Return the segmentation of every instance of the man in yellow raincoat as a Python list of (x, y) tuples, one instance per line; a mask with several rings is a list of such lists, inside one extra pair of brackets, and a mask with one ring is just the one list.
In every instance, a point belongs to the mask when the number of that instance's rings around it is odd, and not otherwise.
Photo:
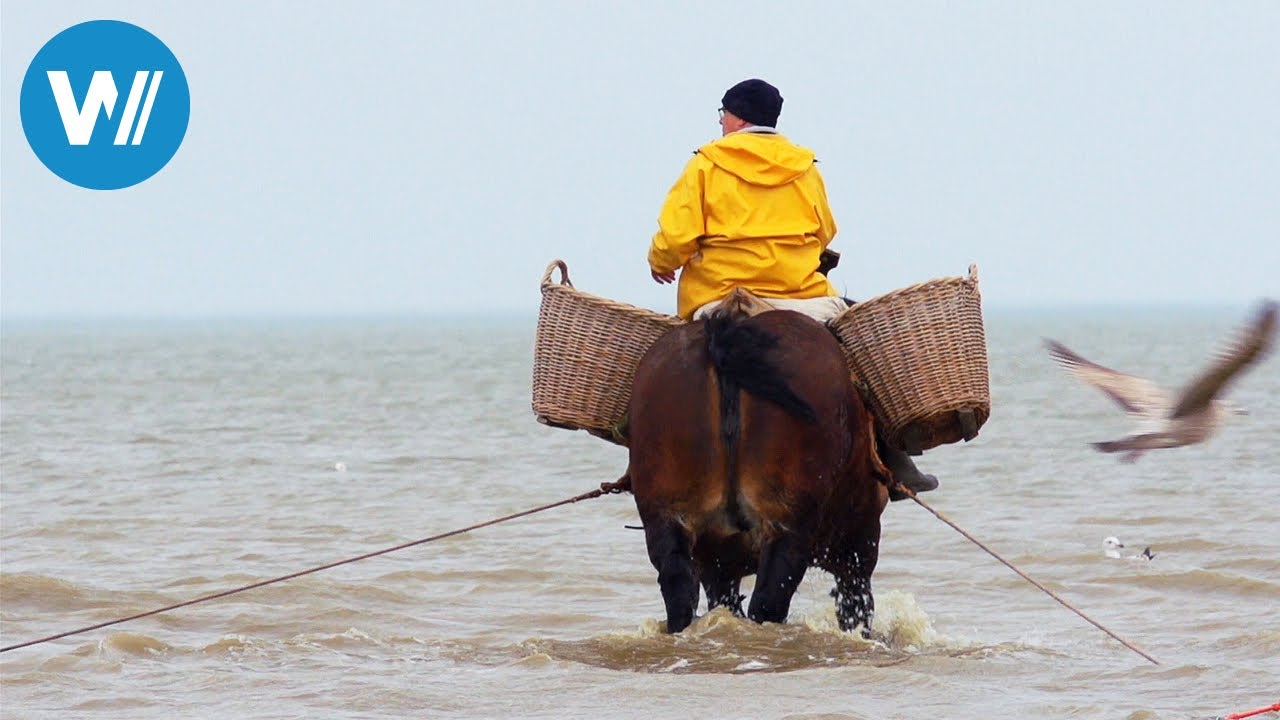
[[(775, 87), (761, 79), (749, 79), (732, 86), (723, 96), (719, 112), (722, 137), (699, 148), (667, 195), (647, 256), (652, 276), (657, 283), (673, 283), (680, 269), (676, 312), (684, 319), (698, 319), (739, 285), (778, 308), (800, 311), (820, 321), (830, 320), (849, 306), (819, 270), (820, 257), (838, 231), (812, 151), (792, 143), (775, 129), (784, 99)], [(937, 488), (936, 477), (920, 473), (906, 453), (880, 442), (881, 457), (902, 483), (919, 492)]]
[(837, 231), (813, 151), (793, 144), (774, 129), (783, 101), (777, 89), (763, 80), (751, 79), (736, 85), (725, 93), (720, 111), (721, 138), (699, 148), (669, 192), (659, 217), (659, 230), (653, 238), (648, 257), (653, 278), (660, 283), (671, 283), (680, 268), (677, 313), (686, 320), (728, 295), (738, 285), (767, 300), (813, 300), (817, 302), (777, 304), (826, 320), (847, 308), (825, 276), (818, 272), (819, 258)]

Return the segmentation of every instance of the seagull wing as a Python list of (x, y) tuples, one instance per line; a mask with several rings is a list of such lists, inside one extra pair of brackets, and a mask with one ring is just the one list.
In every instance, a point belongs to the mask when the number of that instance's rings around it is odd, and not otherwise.
[(1170, 416), (1175, 419), (1201, 412), (1246, 367), (1260, 358), (1271, 346), (1275, 335), (1278, 304), (1274, 301), (1267, 300), (1259, 309), (1250, 324), (1229, 344), (1222, 349), (1211, 364), (1182, 390)]
[(1128, 414), (1150, 418), (1164, 413), (1170, 405), (1169, 394), (1149, 380), (1119, 372), (1092, 362), (1075, 353), (1057, 341), (1045, 340), (1051, 355), (1061, 367), (1077, 378), (1097, 388), (1113, 400)]

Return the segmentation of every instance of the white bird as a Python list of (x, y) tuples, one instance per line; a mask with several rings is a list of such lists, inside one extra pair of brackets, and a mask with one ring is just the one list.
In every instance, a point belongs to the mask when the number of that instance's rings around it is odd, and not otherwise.
[(1175, 395), (1145, 379), (1116, 371), (1089, 361), (1054, 340), (1045, 340), (1051, 355), (1068, 372), (1102, 391), (1139, 423), (1139, 430), (1135, 434), (1116, 440), (1092, 443), (1095, 448), (1104, 453), (1123, 452), (1122, 461), (1133, 462), (1150, 449), (1178, 447), (1202, 442), (1216, 433), (1229, 414), (1246, 414), (1217, 397), (1240, 372), (1259, 359), (1270, 349), (1275, 331), (1278, 304), (1267, 299), (1261, 305), (1252, 321), (1237, 337), (1234, 342), (1226, 346), (1209, 366)]
[(1105, 554), (1107, 558), (1118, 559), (1123, 558), (1137, 560), (1150, 560), (1155, 557), (1149, 546), (1145, 548), (1142, 553), (1123, 557), (1119, 550), (1124, 548), (1125, 546), (1116, 536), (1108, 536), (1104, 541)]

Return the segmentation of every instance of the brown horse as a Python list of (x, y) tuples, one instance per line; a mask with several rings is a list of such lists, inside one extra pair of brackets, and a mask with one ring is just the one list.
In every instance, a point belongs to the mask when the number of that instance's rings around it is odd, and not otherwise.
[(838, 342), (822, 324), (797, 312), (774, 310), (751, 316), (728, 306), (708, 318), (673, 329), (655, 343), (642, 360), (635, 375), (629, 417), (629, 481), (644, 527), (647, 547), (666, 607), (668, 632), (680, 632), (693, 621), (701, 583), (710, 609), (723, 605), (742, 616), (741, 578), (754, 573), (757, 577), (746, 615), (756, 622), (785, 622), (793, 595), (810, 565), (834, 575), (837, 618), (844, 631), (859, 627), (868, 635), (874, 607), (870, 579), (877, 562), (881, 514), (887, 502), (888, 471), (876, 456), (872, 417), (854, 388)]

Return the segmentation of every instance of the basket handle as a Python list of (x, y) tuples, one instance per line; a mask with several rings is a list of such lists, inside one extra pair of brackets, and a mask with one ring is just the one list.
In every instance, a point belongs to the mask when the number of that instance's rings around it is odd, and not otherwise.
[(551, 262), (547, 267), (541, 279), (541, 286), (545, 287), (552, 284), (551, 275), (556, 268), (559, 268), (561, 275), (560, 284), (565, 285), (572, 288), (573, 286), (569, 278), (567, 266), (563, 260), (557, 259)]
[(976, 285), (978, 281), (978, 272), (976, 263), (971, 263), (968, 268), (968, 280)]

